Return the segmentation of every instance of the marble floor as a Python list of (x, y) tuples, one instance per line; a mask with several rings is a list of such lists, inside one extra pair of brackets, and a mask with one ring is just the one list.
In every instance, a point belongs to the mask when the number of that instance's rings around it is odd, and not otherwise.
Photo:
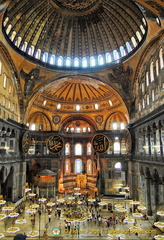
[[(82, 203), (79, 209), (83, 214), (88, 208), (92, 215), (92, 219), (81, 222), (79, 221), (71, 222), (70, 227), (70, 231), (68, 231), (69, 225), (68, 227), (65, 221), (61, 219), (63, 215), (61, 214), (65, 208), (65, 213), (68, 219), (70, 214), (77, 211), (76, 209), (69, 206), (69, 207), (61, 203), (57, 206), (51, 207), (49, 212), (47, 211), (45, 202), (42, 206), (40, 213), (36, 212), (35, 217), (31, 214), (26, 211), (31, 209), (32, 202), (28, 200), (23, 203), (24, 210), (20, 212), (19, 216), (15, 218), (8, 217), (0, 221), (0, 233), (4, 233), (4, 237), (1, 238), (2, 240), (13, 239), (16, 234), (20, 233), (28, 235), (27, 239), (44, 239), (43, 236), (47, 234), (48, 239), (64, 240), (68, 239), (101, 239), (108, 240), (112, 239), (116, 240), (127, 239), (133, 240), (137, 239), (146, 240), (153, 239), (154, 236), (163, 233), (157, 228), (153, 228), (153, 224), (154, 220), (153, 217), (148, 216), (148, 220), (141, 218), (137, 219), (134, 224), (126, 224), (122, 222), (122, 216), (130, 218), (130, 213), (121, 213), (118, 211), (109, 212), (109, 210), (101, 207), (96, 208), (91, 205), (93, 204), (87, 206)], [(13, 227), (14, 228), (19, 227), (19, 231), (15, 233), (9, 233), (8, 229)], [(27, 223), (20, 224), (16, 224), (15, 219), (25, 219)], [(30, 237), (30, 232), (36, 232), (37, 236), (35, 237)], [(5, 213), (1, 210), (0, 215)], [(79, 224), (79, 230), (76, 229)], [(33, 203), (38, 205), (38, 202)], [(116, 219), (112, 218), (116, 216)], [(139, 227), (136, 229), (133, 227)], [(66, 212), (69, 211), (69, 214)]]

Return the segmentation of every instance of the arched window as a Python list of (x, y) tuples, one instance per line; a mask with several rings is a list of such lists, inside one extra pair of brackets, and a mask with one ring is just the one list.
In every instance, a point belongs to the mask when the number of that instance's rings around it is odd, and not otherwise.
[(92, 163), (90, 159), (88, 160), (87, 161), (87, 174), (92, 174)]
[(150, 78), (151, 82), (154, 81), (154, 65), (153, 60), (150, 65)]
[(9, 16), (8, 18), (7, 16), (3, 23), (4, 27), (5, 27), (9, 20)]
[(90, 59), (90, 66), (93, 67), (96, 65), (95, 57), (91, 56)]
[(75, 145), (75, 155), (77, 156), (78, 155), (82, 155), (82, 144), (78, 143), (76, 144)]
[(143, 98), (142, 102), (142, 106), (144, 110), (145, 108), (145, 100)]
[(79, 67), (79, 59), (76, 57), (74, 60), (74, 67)]
[(48, 52), (44, 52), (42, 57), (42, 61), (45, 62), (49, 61), (48, 60)]
[(108, 51), (105, 55), (106, 61), (106, 63), (108, 63), (112, 62), (112, 57), (110, 53)]
[(99, 109), (99, 105), (97, 104), (95, 104), (94, 107), (97, 111)]
[(122, 164), (119, 162), (117, 162), (114, 167), (116, 168), (114, 169), (121, 170), (122, 168)]
[(11, 100), (9, 98), (8, 105), (8, 109), (10, 109), (11, 105)]
[(145, 89), (145, 85), (143, 81), (142, 83), (142, 93), (144, 93)]
[(115, 60), (119, 60), (119, 54), (117, 50), (113, 50), (113, 59)]
[(156, 60), (156, 76), (160, 75), (159, 74), (159, 62), (160, 61)]
[(149, 74), (147, 70), (146, 75), (146, 86), (149, 86)]
[(133, 44), (134, 47), (138, 46), (137, 45), (136, 39), (133, 37), (132, 36), (131, 40)]
[(47, 100), (44, 100), (42, 104), (42, 106), (46, 106)]
[(7, 84), (7, 77), (5, 73), (3, 75), (3, 88), (6, 88)]
[(38, 59), (40, 59), (41, 55), (41, 49), (38, 49), (35, 54), (35, 58)]
[(160, 25), (161, 27), (161, 22), (159, 18), (157, 17), (156, 16), (156, 21), (159, 27)]
[(87, 67), (87, 61), (86, 57), (83, 57), (82, 60), (82, 67)]
[(63, 66), (63, 57), (61, 56), (59, 56), (57, 62), (58, 67), (59, 66)]
[(123, 46), (120, 46), (120, 50), (121, 56), (122, 57), (126, 56), (126, 52)]
[(66, 67), (70, 67), (71, 65), (71, 59), (72, 58), (68, 57), (66, 59)]
[(81, 159), (76, 159), (75, 162), (75, 173), (78, 174), (82, 173), (82, 163)]
[(120, 124), (120, 128), (121, 130), (125, 129), (125, 124), (123, 123)]
[(163, 49), (161, 48), (159, 53), (160, 65), (161, 70), (164, 66), (163, 53)]
[(36, 127), (36, 125), (34, 124), (32, 124), (30, 129), (33, 131), (35, 131)]
[(77, 127), (76, 130), (77, 133), (80, 133), (81, 131), (80, 127)]
[(33, 56), (34, 50), (34, 46), (32, 44), (31, 47), (28, 48), (28, 55)]
[(61, 108), (61, 104), (59, 104), (61, 103), (57, 104), (57, 109), (60, 110)]
[(120, 144), (118, 140), (117, 139), (114, 143), (114, 154), (119, 154), (120, 152)]
[(152, 102), (154, 102), (155, 98), (155, 93), (153, 88), (152, 93)]
[(113, 122), (112, 127), (113, 130), (117, 130), (118, 128), (118, 126), (117, 122)]
[(126, 42), (126, 46), (128, 53), (132, 51), (132, 49), (129, 43), (130, 42)]
[(146, 22), (145, 18), (142, 18), (142, 20), (145, 26), (146, 26)]
[(71, 127), (70, 130), (72, 132), (74, 132), (74, 127)]
[(65, 155), (70, 155), (70, 143), (66, 143), (65, 146)]
[(55, 64), (55, 55), (53, 53), (50, 58), (49, 63), (53, 65)]
[(138, 109), (140, 113), (141, 110), (141, 103), (139, 101)]
[(92, 147), (91, 149), (91, 143), (89, 143), (91, 142), (87, 143), (87, 155), (91, 155), (91, 151)]
[(139, 31), (138, 32), (137, 30), (136, 35), (139, 41), (143, 40), (142, 39), (141, 35)]
[(19, 47), (21, 43), (22, 39), (23, 38), (19, 36), (17, 40), (17, 42), (16, 46)]
[(143, 34), (145, 34), (145, 30), (143, 26), (144, 25), (140, 25), (140, 28)]
[(80, 105), (76, 105), (76, 111), (80, 111)]
[(87, 131), (87, 127), (83, 127), (83, 132), (86, 132)]
[(104, 57), (102, 55), (98, 55), (98, 65), (103, 65), (104, 63)]
[(28, 43), (26, 42), (24, 42), (24, 43), (21, 47), (20, 49), (25, 52), (26, 52), (27, 47)]
[(8, 35), (10, 33), (12, 26), (13, 25), (9, 24), (6, 30), (6, 34)]
[(108, 101), (110, 106), (113, 106), (113, 104), (111, 100)]
[(10, 38), (11, 40), (12, 41), (13, 41), (16, 35), (16, 31), (13, 31)]

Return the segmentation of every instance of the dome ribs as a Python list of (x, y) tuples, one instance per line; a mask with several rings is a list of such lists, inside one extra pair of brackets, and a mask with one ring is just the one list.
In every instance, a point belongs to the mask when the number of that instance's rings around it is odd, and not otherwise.
[[(89, 2), (84, 0), (80, 3), (74, 5), (72, 0), (72, 7), (67, 2), (54, 0), (48, 2), (44, 0), (32, 1), (34, 0), (11, 0), (4, 15), (4, 20), (3, 31), (6, 32), (5, 37), (9, 37), (9, 42), (14, 48), (18, 48), (19, 52), (24, 56), (29, 57), (51, 68), (65, 68), (70, 71), (73, 68), (78, 70), (81, 69), (105, 66), (120, 63), (133, 54), (144, 41), (147, 30), (147, 26), (143, 22), (143, 15), (137, 4), (130, 0), (108, 0)], [(59, 3), (57, 7), (56, 1)]]
[(72, 20), (71, 19), (67, 19), (67, 24), (66, 22), (67, 26), (64, 40), (64, 56), (71, 56), (71, 49), (70, 40), (71, 42), (70, 35), (72, 23)]
[[(50, 41), (50, 52), (54, 54), (56, 54), (57, 50), (57, 42), (58, 44), (57, 40), (60, 33), (60, 28), (62, 20), (62, 18), (61, 14), (59, 14), (55, 12), (56, 13), (56, 17), (52, 23), (52, 29)], [(53, 16), (53, 13), (52, 14)]]

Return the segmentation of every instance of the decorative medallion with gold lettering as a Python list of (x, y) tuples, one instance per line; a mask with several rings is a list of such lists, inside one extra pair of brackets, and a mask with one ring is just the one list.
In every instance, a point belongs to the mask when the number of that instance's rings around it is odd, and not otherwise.
[(106, 135), (102, 134), (96, 134), (92, 139), (92, 146), (95, 152), (100, 153), (104, 153), (108, 150), (109, 146), (109, 141)]
[(53, 135), (49, 137), (47, 141), (47, 147), (50, 152), (56, 154), (54, 153), (58, 153), (62, 151), (63, 147), (64, 144), (63, 139), (61, 136), (57, 135)]
[(28, 153), (29, 147), (30, 149), (31, 141), (31, 135), (29, 131), (27, 131), (23, 134), (22, 143), (22, 149), (24, 153)]

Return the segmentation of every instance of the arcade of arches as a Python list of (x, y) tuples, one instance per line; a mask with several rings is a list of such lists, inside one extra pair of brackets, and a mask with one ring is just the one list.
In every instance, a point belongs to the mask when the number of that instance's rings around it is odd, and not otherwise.
[(64, 1), (42, 0), (37, 1), (17, 0), (8, 1), (2, 0), (0, 4), (0, 107), (0, 197), (14, 202), (24, 195), (26, 187), (32, 187), (39, 194), (50, 196), (73, 191), (74, 187), (80, 188), (83, 193), (91, 194), (92, 197), (115, 196), (120, 197), (120, 190), (116, 186), (121, 183), (125, 187), (129, 187), (124, 196), (141, 202), (147, 207), (149, 215), (154, 215), (158, 209), (162, 209), (164, 202), (164, 44), (163, 33), (164, 19), (162, 1), (129, 0), (111, 1), (86, 1), (80, 6), (72, 1), (64, 4)]

